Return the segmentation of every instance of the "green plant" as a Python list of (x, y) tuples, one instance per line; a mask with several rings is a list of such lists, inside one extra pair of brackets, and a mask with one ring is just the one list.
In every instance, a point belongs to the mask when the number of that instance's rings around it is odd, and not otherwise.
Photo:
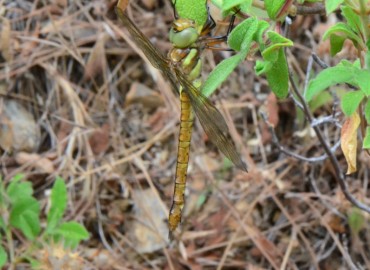
[[(47, 214), (46, 228), (42, 230), (40, 215), (40, 204), (34, 196), (31, 182), (23, 180), (23, 175), (16, 175), (6, 187), (0, 179), (0, 208), (2, 214), (0, 218), (1, 239), (7, 243), (8, 251), (1, 244), (0, 249), (0, 267), (4, 266), (8, 260), (11, 266), (22, 260), (27, 260), (31, 262), (33, 267), (37, 267), (41, 263), (35, 254), (41, 254), (41, 250), (45, 250), (50, 246), (62, 246), (66, 249), (75, 249), (81, 240), (85, 240), (89, 237), (88, 233), (84, 227), (78, 223), (73, 221), (67, 222), (61, 221), (67, 207), (67, 192), (64, 180), (58, 177), (57, 178), (51, 191), (50, 202), (50, 208)], [(29, 242), (25, 251), (16, 257), (14, 247), (14, 236), (13, 232), (15, 229), (20, 231)]]
[[(202, 92), (207, 96), (212, 94), (237, 66), (249, 56), (260, 54), (262, 61), (256, 61), (255, 68), (256, 75), (265, 75), (271, 90), (278, 98), (286, 98), (290, 91), (293, 101), (300, 110), (299, 116), (304, 116), (306, 125), (313, 129), (325, 153), (322, 157), (327, 159), (332, 163), (335, 173), (336, 179), (347, 199), (360, 209), (370, 212), (370, 208), (358, 201), (349, 193), (342, 169), (334, 153), (336, 148), (340, 145), (348, 165), (347, 174), (356, 173), (358, 128), (362, 134), (362, 149), (370, 149), (370, 55), (369, 51), (370, 45), (369, 15), (370, 11), (368, 1), (362, 0), (348, 1), (344, 0), (310, 1), (299, 0), (295, 1), (285, 0), (266, 1), (244, 0), (213, 0), (212, 2), (225, 14), (235, 14), (241, 18), (246, 15), (247, 19), (238, 24), (230, 33), (228, 39), (228, 45), (237, 53), (219, 63), (209, 76), (202, 88)], [(324, 69), (313, 79), (307, 80), (301, 91), (294, 78), (294, 74), (289, 69), (286, 59), (285, 51), (293, 45), (293, 41), (282, 35), (282, 22), (289, 16), (313, 14), (328, 14), (338, 10), (344, 18), (344, 22), (339, 22), (327, 30), (323, 37), (323, 41), (329, 40), (331, 56), (333, 57), (342, 50), (346, 41), (351, 42), (357, 51), (358, 59), (352, 62), (344, 60), (334, 66), (330, 67), (313, 54), (311, 59), (319, 64)], [(332, 102), (337, 96), (340, 100), (341, 110), (346, 117), (341, 132), (341, 143), (337, 142), (334, 146), (330, 146), (330, 141), (322, 133), (319, 126), (325, 122), (315, 119), (312, 110)], [(185, 17), (190, 17), (191, 9), (183, 7), (195, 5), (192, 2), (201, 2), (205, 7), (205, 1), (189, 0), (175, 0), (175, 6), (177, 11)], [(274, 141), (281, 151), (291, 156), (310, 162), (318, 162), (321, 158), (306, 158), (289, 151), (279, 144), (274, 129), (271, 125), (270, 129), (273, 134)], [(332, 116), (326, 122), (332, 123), (340, 128), (340, 119)], [(312, 63), (307, 66), (307, 77), (312, 73)], [(343, 90), (344, 87), (334, 87), (339, 84), (350, 86)], [(204, 21), (206, 17), (194, 19), (199, 22)], [(324, 92), (330, 88), (335, 88), (335, 92)]]
[[(351, 42), (357, 50), (359, 58), (352, 63), (345, 59), (335, 66), (327, 68), (318, 74), (309, 84), (305, 93), (305, 98), (307, 102), (311, 101), (314, 96), (329, 88), (338, 84), (347, 84), (351, 86), (351, 89), (341, 96), (341, 107), (343, 112), (348, 119), (344, 129), (342, 129), (342, 148), (348, 164), (348, 168), (347, 173), (352, 173), (356, 171), (357, 141), (357, 128), (366, 126), (370, 119), (370, 103), (368, 98), (370, 94), (370, 82), (369, 61), (370, 55), (368, 51), (370, 33), (368, 27), (368, 15), (369, 10), (365, 1), (360, 0), (354, 1), (330, 1), (326, 1), (326, 9), (327, 13), (331, 13), (339, 7), (342, 15), (346, 21), (338, 23), (331, 27), (325, 34), (323, 40), (329, 39), (330, 43), (331, 55), (334, 56), (343, 49), (344, 43), (347, 40)], [(361, 130), (363, 134), (362, 149), (370, 149), (370, 127)]]
[[(237, 53), (231, 57), (224, 60), (210, 73), (202, 88), (202, 92), (207, 96), (211, 95), (228, 77), (235, 68), (250, 54), (261, 53), (263, 61), (257, 61), (255, 68), (257, 75), (265, 74), (272, 91), (280, 98), (286, 97), (288, 93), (288, 68), (284, 51), (285, 48), (293, 45), (293, 42), (279, 34), (276, 30), (279, 29), (279, 21), (286, 15), (277, 4), (278, 2), (282, 5), (285, 1), (267, 1), (265, 3), (268, 14), (276, 23), (270, 24), (263, 19), (268, 16), (261, 9), (257, 10), (252, 6), (252, 1), (246, 1), (234, 0), (224, 1), (214, 0), (213, 3), (221, 9), (224, 14), (233, 13), (236, 11), (254, 15), (236, 26), (230, 34), (228, 38), (228, 46)], [(177, 12), (183, 17), (191, 18), (199, 23), (204, 22), (207, 17), (206, 7), (205, 2), (194, 0), (187, 1), (181, 0), (177, 0), (175, 4)], [(193, 10), (204, 9), (198, 14), (194, 14)], [(195, 9), (195, 5), (200, 6)]]

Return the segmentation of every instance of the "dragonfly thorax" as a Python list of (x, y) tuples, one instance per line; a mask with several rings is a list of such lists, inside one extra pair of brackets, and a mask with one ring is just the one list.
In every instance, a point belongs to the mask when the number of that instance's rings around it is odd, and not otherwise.
[(170, 41), (173, 45), (174, 47), (181, 48), (185, 48), (190, 46), (196, 42), (199, 36), (199, 34), (196, 28), (196, 26), (195, 22), (189, 19), (187, 19), (181, 18), (174, 21), (171, 28), (169, 36)]

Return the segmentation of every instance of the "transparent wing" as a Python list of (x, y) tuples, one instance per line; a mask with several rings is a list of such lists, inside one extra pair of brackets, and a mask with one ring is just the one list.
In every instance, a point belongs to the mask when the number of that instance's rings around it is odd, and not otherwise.
[(221, 113), (217, 109), (192, 83), (188, 81), (186, 77), (178, 67), (172, 67), (176, 74), (176, 78), (172, 71), (170, 61), (159, 52), (152, 44), (144, 34), (143, 34), (120, 8), (116, 7), (116, 13), (120, 19), (132, 36), (136, 44), (144, 53), (153, 66), (158, 69), (161, 70), (170, 82), (174, 90), (176, 91), (178, 83), (183, 86), (184, 90), (188, 94), (195, 113), (199, 119), (204, 130), (212, 142), (219, 148), (221, 152), (235, 164), (235, 166), (242, 170), (247, 171), (247, 166), (241, 159), (231, 139), (228, 127)]
[(123, 11), (119, 7), (115, 7), (116, 14), (124, 25), (127, 28), (135, 42), (135, 43), (143, 52), (154, 67), (162, 71), (170, 82), (173, 90), (177, 92), (177, 81), (172, 72), (170, 65), (170, 61), (159, 51), (153, 45), (148, 39), (136, 26)]
[(231, 138), (229, 130), (227, 125), (222, 115), (214, 105), (191, 83), (187, 80), (185, 75), (177, 68), (175, 68), (176, 75), (179, 82), (183, 87), (186, 92), (189, 96), (193, 109), (199, 120), (204, 130), (213, 144), (215, 144), (222, 153), (233, 162), (235, 166), (242, 170), (247, 171), (247, 166), (242, 160)]

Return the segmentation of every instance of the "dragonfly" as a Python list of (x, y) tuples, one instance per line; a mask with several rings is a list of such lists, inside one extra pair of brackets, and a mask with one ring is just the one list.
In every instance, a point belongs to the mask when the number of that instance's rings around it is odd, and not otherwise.
[[(161, 71), (164, 76), (169, 82), (173, 90), (179, 94), (181, 107), (180, 118), (180, 129), (178, 143), (178, 150), (173, 198), (168, 221), (170, 239), (172, 234), (181, 222), (182, 212), (185, 202), (185, 192), (189, 159), (191, 137), (194, 118), (194, 112), (212, 143), (238, 168), (247, 172), (247, 166), (242, 160), (231, 138), (229, 130), (225, 120), (219, 111), (206, 96), (201, 93), (201, 52), (205, 47), (202, 41), (206, 40), (205, 36), (209, 34), (215, 23), (209, 14), (209, 18), (202, 28), (198, 27), (193, 20), (182, 18), (176, 18), (172, 25), (170, 32), (170, 41), (173, 46), (167, 57), (162, 54), (137, 27), (136, 25), (120, 7), (116, 6), (115, 10), (118, 17), (122, 23), (130, 33), (135, 43), (143, 52), (153, 66)], [(210, 38), (211, 43), (217, 41), (217, 38)]]

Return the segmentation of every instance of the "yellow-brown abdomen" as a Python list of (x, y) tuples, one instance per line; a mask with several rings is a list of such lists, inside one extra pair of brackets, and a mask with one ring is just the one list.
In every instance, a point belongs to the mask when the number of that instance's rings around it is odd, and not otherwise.
[(180, 133), (179, 135), (178, 152), (176, 170), (176, 175), (174, 191), (174, 195), (169, 217), (169, 226), (170, 232), (174, 231), (178, 225), (181, 221), (181, 215), (185, 200), (184, 198), (186, 183), (188, 164), (189, 159), (190, 145), (192, 130), (193, 122), (194, 118), (188, 95), (183, 91), (180, 93), (181, 111)]

